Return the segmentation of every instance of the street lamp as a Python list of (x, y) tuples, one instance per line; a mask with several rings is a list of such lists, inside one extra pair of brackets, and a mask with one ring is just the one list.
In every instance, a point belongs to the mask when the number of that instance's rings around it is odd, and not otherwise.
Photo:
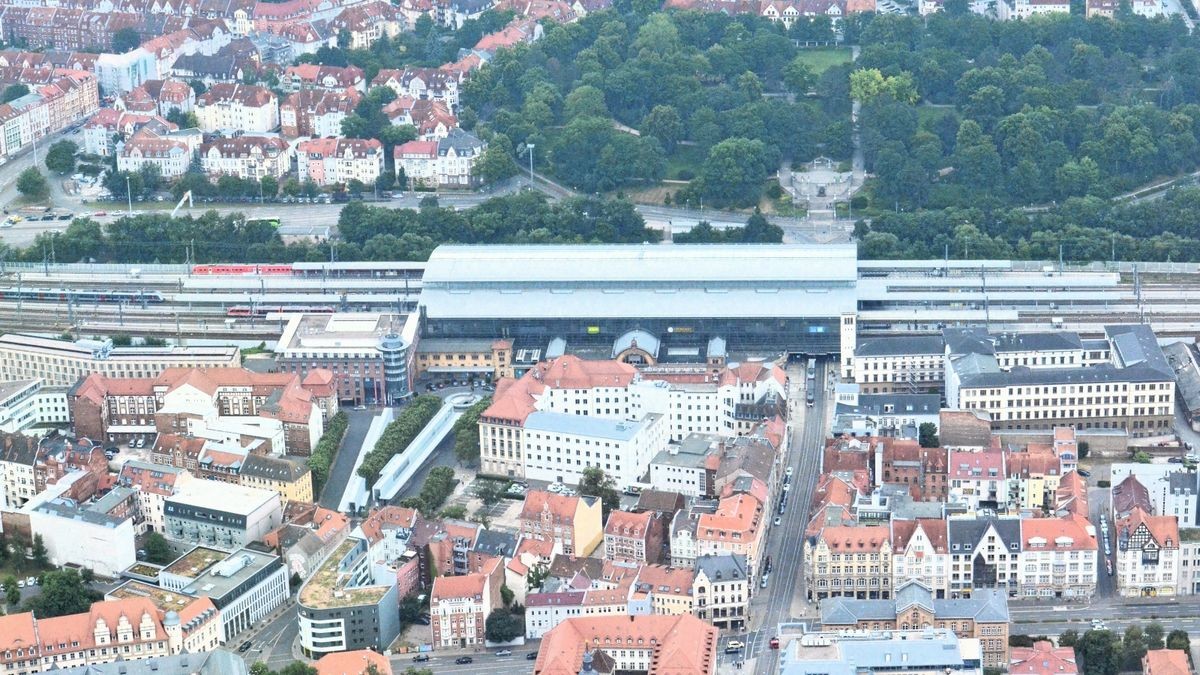
[(527, 143), (526, 148), (528, 154), (530, 169), (529, 167), (531, 186), (535, 179), (533, 165), (535, 144)]
[(132, 196), (130, 184), (130, 176), (128, 173), (126, 177), (127, 189), (128, 208), (129, 216), (131, 217), (133, 216), (132, 209)]

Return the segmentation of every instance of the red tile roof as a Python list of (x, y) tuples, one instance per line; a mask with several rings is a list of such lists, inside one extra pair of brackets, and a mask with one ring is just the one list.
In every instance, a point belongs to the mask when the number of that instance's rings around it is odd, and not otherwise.
[(1073, 647), (1055, 647), (1051, 642), (1042, 640), (1034, 643), (1033, 648), (1013, 647), (1011, 651), (1010, 662), (1008, 670), (1012, 675), (1076, 675), (1078, 671)]
[(337, 652), (327, 654), (317, 661), (314, 666), (318, 675), (364, 675), (370, 672), (370, 667), (374, 666), (376, 675), (392, 675), (393, 671), (388, 659), (382, 655), (371, 650), (353, 650), (355, 651)]
[(653, 649), (648, 671), (657, 675), (713, 675), (716, 667), (717, 629), (694, 616), (686, 615), (601, 616), (566, 619), (544, 636), (534, 668), (535, 675), (575, 675), (579, 672), (586, 649), (606, 651), (636, 649)]
[(859, 526), (855, 527), (843, 526), (825, 527), (820, 534), (820, 539), (824, 540), (831, 552), (840, 553), (880, 552), (889, 541), (891, 535), (888, 526)]
[(1174, 649), (1148, 650), (1143, 659), (1143, 675), (1190, 675), (1191, 670), (1186, 651)]
[(487, 576), (481, 573), (473, 573), (457, 576), (439, 576), (434, 579), (433, 587), (431, 593), (431, 602), (436, 603), (442, 600), (482, 597), (485, 587)]
[(648, 512), (640, 513), (633, 513), (614, 509), (609, 515), (605, 528), (606, 535), (634, 538), (645, 538), (648, 532), (652, 518), (652, 514)]

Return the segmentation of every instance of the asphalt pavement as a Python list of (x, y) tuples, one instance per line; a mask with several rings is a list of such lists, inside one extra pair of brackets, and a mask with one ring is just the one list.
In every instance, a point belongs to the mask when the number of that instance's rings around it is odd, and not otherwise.
[(352, 474), (355, 462), (371, 424), (377, 411), (345, 409), (348, 419), (347, 430), (340, 448), (331, 467), (328, 479), (319, 499), (319, 504), (324, 507), (337, 510), (348, 482)]

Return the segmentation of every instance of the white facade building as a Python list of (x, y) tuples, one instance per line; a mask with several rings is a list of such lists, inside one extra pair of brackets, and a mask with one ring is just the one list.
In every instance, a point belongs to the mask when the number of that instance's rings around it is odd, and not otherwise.
[(599, 467), (620, 486), (634, 485), (641, 479), (652, 457), (667, 446), (665, 417), (658, 414), (648, 414), (638, 420), (616, 420), (579, 414), (536, 412), (528, 416), (525, 425), (526, 478), (574, 484), (582, 482), (584, 468)]
[(80, 507), (68, 499), (52, 499), (27, 509), (32, 534), (42, 536), (51, 565), (62, 566), (70, 563), (92, 569), (97, 576), (116, 579), (121, 571), (136, 563), (135, 528), (131, 517), (117, 518)]
[(1118, 463), (1111, 466), (1111, 484), (1117, 486), (1130, 475), (1135, 476), (1138, 482), (1145, 487), (1157, 516), (1176, 516), (1179, 528), (1192, 528), (1197, 526), (1198, 503), (1198, 481), (1200, 475), (1193, 471), (1188, 471), (1175, 464), (1158, 464)]
[(0, 383), (0, 432), (15, 433), (32, 426), (69, 424), (70, 420), (65, 388), (44, 388), (41, 378), (27, 380), (13, 381)]

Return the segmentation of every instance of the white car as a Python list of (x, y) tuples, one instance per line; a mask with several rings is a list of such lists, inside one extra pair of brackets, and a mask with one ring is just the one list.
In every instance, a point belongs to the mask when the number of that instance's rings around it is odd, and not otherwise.
[(786, 470), (786, 475), (788, 476), (792, 476), (793, 474), (793, 467), (789, 466)]
[(785, 492), (790, 490), (790, 483), (784, 483), (783, 485), (783, 489)]
[(565, 488), (564, 484), (556, 482), (548, 486), (547, 490), (552, 493), (561, 493)]

